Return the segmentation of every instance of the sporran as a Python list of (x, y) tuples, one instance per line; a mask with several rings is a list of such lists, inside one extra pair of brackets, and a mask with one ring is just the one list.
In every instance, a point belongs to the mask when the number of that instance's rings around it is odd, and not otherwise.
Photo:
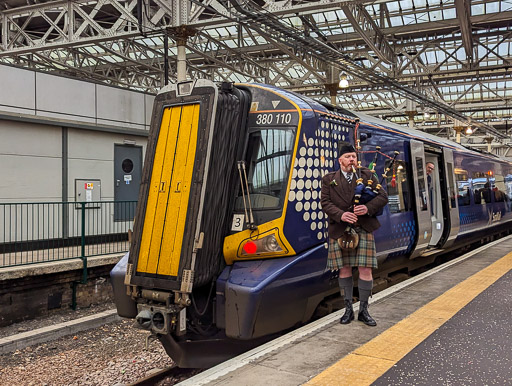
[(341, 237), (337, 239), (338, 244), (342, 250), (351, 250), (356, 249), (359, 243), (359, 237), (358, 233), (355, 228), (348, 226), (347, 227), (344, 233)]

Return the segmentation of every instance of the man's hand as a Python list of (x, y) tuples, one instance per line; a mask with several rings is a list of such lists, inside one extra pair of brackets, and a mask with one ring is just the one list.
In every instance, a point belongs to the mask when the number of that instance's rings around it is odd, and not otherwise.
[(354, 214), (358, 216), (364, 215), (368, 213), (368, 208), (364, 205), (358, 205), (354, 207)]
[(350, 212), (344, 212), (342, 216), (341, 215), (341, 220), (348, 223), (352, 224), (356, 222), (357, 221), (357, 217), (354, 213)]

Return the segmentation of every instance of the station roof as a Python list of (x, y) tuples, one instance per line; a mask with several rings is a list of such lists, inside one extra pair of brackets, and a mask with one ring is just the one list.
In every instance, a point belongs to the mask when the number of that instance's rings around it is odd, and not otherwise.
[[(512, 1), (463, 0), (353, 1), (318, 0), (55, 0), (7, 0), (0, 3), (0, 62), (154, 93), (164, 85), (164, 41), (168, 39), (168, 70), (170, 81), (175, 80), (178, 41), (186, 44), (188, 77), (223, 81), (268, 83), (328, 102), (334, 97), (343, 107), (404, 124), (413, 116), (416, 128), (437, 135), (454, 137), (453, 127), (473, 127), (474, 134), (462, 138), (470, 146), (487, 148), (487, 138), (491, 137), (495, 154), (508, 155), (511, 119), (512, 69)], [(350, 85), (340, 90), (338, 83), (341, 75), (346, 75)]]

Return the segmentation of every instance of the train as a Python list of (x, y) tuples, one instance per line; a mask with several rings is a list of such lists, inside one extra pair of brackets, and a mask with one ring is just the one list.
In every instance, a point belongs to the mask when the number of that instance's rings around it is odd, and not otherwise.
[[(165, 86), (155, 99), (130, 250), (111, 272), (115, 301), (119, 316), (135, 319), (138, 327), (148, 329), (179, 367), (209, 367), (283, 332), (308, 322), (325, 301), (338, 294), (337, 273), (326, 269), (328, 219), (322, 210), (320, 196), (322, 176), (339, 168), (337, 149), (340, 140), (360, 145), (359, 160), (366, 166), (377, 156), (376, 174), (381, 175), (388, 169), (382, 183), (390, 201), (378, 217), (381, 227), (374, 233), (379, 267), (374, 273), (374, 280), (388, 281), (394, 275), (420, 270), (433, 262), (438, 255), (511, 231), (512, 163), (496, 156), (471, 150), (457, 143), (360, 113), (317, 101), (293, 92), (262, 84), (215, 83), (203, 78)], [(434, 165), (433, 171), (426, 171), (427, 162)], [(398, 151), (399, 155), (392, 164), (393, 154)]]

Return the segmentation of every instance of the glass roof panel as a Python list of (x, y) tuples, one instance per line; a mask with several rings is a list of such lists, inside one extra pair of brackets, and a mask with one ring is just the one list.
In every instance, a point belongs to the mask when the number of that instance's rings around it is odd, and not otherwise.
[(450, 19), (454, 19), (457, 17), (455, 8), (449, 8), (447, 9), (443, 9), (442, 14), (443, 12), (443, 19), (445, 20)]
[(472, 4), (471, 7), (471, 14), (474, 16), (481, 15), (485, 13), (485, 11), (484, 4)]
[(486, 8), (486, 14), (491, 13), (500, 12), (500, 2), (489, 2), (485, 4)]
[(399, 2), (397, 1), (390, 1), (385, 3), (386, 6), (389, 11), (389, 12), (393, 12), (398, 10), (399, 8)]

